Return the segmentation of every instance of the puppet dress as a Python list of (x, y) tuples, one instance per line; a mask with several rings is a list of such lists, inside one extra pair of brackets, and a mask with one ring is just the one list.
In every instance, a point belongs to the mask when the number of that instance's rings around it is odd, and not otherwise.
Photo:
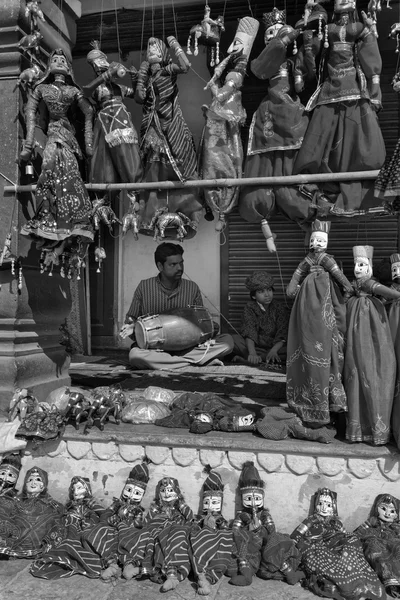
[[(251, 62), (251, 70), (260, 80), (268, 79), (268, 91), (254, 114), (250, 125), (248, 145), (245, 160), (243, 177), (247, 178), (260, 177), (289, 176), (293, 174), (293, 167), (298, 151), (301, 147), (308, 124), (308, 116), (303, 105), (294, 90), (294, 65), (292, 60), (285, 59), (287, 50), (281, 39), (272, 39), (260, 56)], [(255, 186), (245, 187), (241, 188), (239, 200), (239, 212), (246, 221), (259, 222), (278, 211), (291, 220), (305, 220), (315, 215), (315, 206), (311, 208), (311, 202), (300, 193), (297, 187), (277, 186), (272, 188)]]
[(80, 173), (77, 158), (82, 158), (82, 154), (74, 134), (74, 129), (68, 118), (67, 112), (75, 103), (85, 115), (85, 129), (91, 130), (92, 109), (77, 87), (59, 82), (47, 83), (43, 82), (36, 86), (30, 96), (27, 106), (27, 122), (30, 118), (33, 124), (39, 102), (43, 100), (49, 112), (50, 118), (47, 133), (47, 140), (43, 155), (42, 169), (37, 183), (36, 194), (37, 209), (33, 218), (22, 227), (20, 233), (50, 240), (62, 241), (75, 235), (88, 242), (93, 241), (93, 229), (91, 223), (92, 206)]
[[(393, 407), (391, 421), (393, 435), (396, 441), (397, 446), (400, 447), (400, 300), (393, 300), (389, 308), (388, 315), (389, 325), (393, 342), (396, 360), (396, 373), (395, 388), (393, 402)], [(399, 292), (400, 292), (400, 285), (396, 283), (392, 283), (391, 288)]]
[(194, 573), (197, 578), (204, 573), (208, 581), (213, 585), (219, 581), (226, 572), (231, 562), (234, 545), (232, 530), (228, 528), (228, 523), (220, 514), (219, 516), (206, 518), (201, 516), (193, 526), (190, 533), (190, 538), (191, 560)]
[(138, 136), (130, 115), (123, 102), (123, 98), (134, 97), (135, 89), (112, 82), (102, 84), (93, 92), (93, 98), (98, 110), (96, 117), (93, 134), (93, 155), (91, 163), (90, 181), (95, 182), (111, 183), (126, 182), (135, 182), (140, 180), (142, 176), (142, 168), (139, 150)]
[[(187, 520), (184, 514), (177, 507), (164, 507), (155, 502), (150, 507), (148, 512), (143, 521), (143, 528), (139, 530), (135, 530), (131, 527), (127, 525), (122, 526), (119, 533), (118, 554), (120, 560), (123, 565), (132, 564), (141, 568), (148, 573), (154, 573), (154, 568), (155, 562), (154, 558), (156, 538), (163, 531), (171, 526), (184, 524)], [(187, 506), (188, 512), (187, 514), (189, 519), (193, 519), (193, 513)], [(158, 562), (162, 564), (162, 555), (159, 550)]]
[[(389, 323), (384, 305), (375, 294), (390, 297), (390, 289), (378, 283), (372, 278), (366, 279), (357, 279), (354, 285), (355, 293), (347, 302), (347, 339), (344, 370), (344, 384), (347, 396), (348, 408), (346, 439), (352, 442), (366, 442), (379, 445), (389, 443), (391, 434), (391, 421), (396, 375), (396, 360)], [(393, 297), (396, 292), (392, 289)]]
[(368, 519), (353, 532), (360, 540), (363, 546), (364, 555), (370, 565), (376, 573), (386, 588), (395, 587), (400, 587), (400, 563), (399, 559), (400, 551), (400, 522), (386, 523), (381, 521), (375, 516)]
[(71, 501), (65, 506), (66, 513), (61, 523), (52, 528), (46, 537), (48, 546), (45, 552), (32, 563), (30, 571), (33, 576), (50, 580), (69, 577), (75, 574), (80, 574), (92, 578), (98, 578), (101, 572), (102, 566), (100, 557), (89, 549), (85, 548), (82, 543), (82, 535), (85, 530), (98, 523), (100, 516), (104, 510), (102, 506), (91, 498), (86, 498), (82, 501)]
[(352, 534), (346, 533), (341, 521), (337, 516), (327, 517), (314, 515), (304, 520), (291, 535), (301, 553), (301, 563), (306, 575), (306, 587), (316, 594), (320, 596), (342, 600), (360, 600), (366, 598), (374, 600), (387, 598), (385, 592), (377, 576), (364, 557), (360, 541)]
[(342, 412), (347, 410), (346, 396), (342, 381), (346, 319), (346, 309), (343, 297), (337, 284), (346, 289), (351, 290), (351, 284), (340, 270), (332, 256), (323, 252), (315, 255), (309, 254), (299, 265), (288, 287), (288, 296), (292, 295), (291, 287), (296, 283), (302, 283), (296, 296), (289, 321), (287, 356), (287, 381), (286, 392), (288, 405), (301, 418), (302, 422), (314, 427), (319, 427), (329, 424), (331, 419), (330, 412)]
[[(359, 22), (344, 14), (334, 22), (327, 25), (329, 48), (322, 50), (319, 85), (306, 106), (306, 110), (312, 113), (309, 125), (294, 165), (293, 174), (306, 173), (332, 173), (381, 169), (385, 159), (385, 147), (376, 112), (381, 106), (379, 83), (374, 91), (373, 77), (380, 74), (382, 65), (376, 38)], [(319, 186), (336, 205), (338, 214), (352, 216), (353, 211), (378, 205), (373, 193), (373, 185), (369, 182), (356, 182), (329, 183)]]

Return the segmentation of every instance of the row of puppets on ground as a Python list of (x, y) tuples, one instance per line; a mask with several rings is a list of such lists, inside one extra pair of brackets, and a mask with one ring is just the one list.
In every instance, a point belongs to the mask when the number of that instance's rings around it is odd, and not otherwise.
[(154, 499), (146, 511), (142, 505), (151, 470), (148, 460), (135, 465), (131, 470), (120, 495), (107, 509), (93, 497), (89, 478), (76, 476), (71, 479), (66, 504), (62, 505), (51, 497), (47, 472), (37, 466), (30, 468), (25, 475), (22, 490), (18, 495), (15, 487), (21, 465), (19, 455), (8, 455), (0, 465), (0, 554), (2, 558), (32, 558), (30, 573), (36, 577), (53, 580), (78, 574), (111, 582), (117, 579), (149, 578), (165, 592), (176, 589), (185, 578), (193, 576), (197, 584), (197, 594), (207, 596), (224, 575), (233, 586), (250, 586), (254, 577), (281, 580), (293, 585), (299, 582), (319, 596), (334, 598), (384, 600), (388, 595), (395, 598), (400, 597), (400, 564), (398, 558), (400, 540), (399, 499), (384, 493), (376, 497), (368, 519), (351, 532), (347, 532), (338, 514), (337, 493), (327, 488), (319, 488), (312, 498), (310, 512), (291, 535), (277, 531), (273, 516), (265, 504), (264, 482), (253, 462), (244, 463), (238, 484), (241, 506), (231, 523), (222, 515), (224, 487), (220, 474), (206, 467), (201, 492), (200, 509), (197, 515), (186, 502), (177, 478), (165, 476), (157, 482)]
[[(287, 24), (285, 11), (277, 8), (263, 15), (265, 48), (249, 65), (249, 57), (260, 23), (251, 16), (241, 18), (226, 57), (219, 61), (219, 41), (224, 21), (210, 17), (210, 6), (205, 7), (204, 21), (194, 29), (195, 55), (200, 43), (211, 46), (214, 72), (206, 87), (211, 93), (211, 103), (203, 107), (205, 126), (197, 151), (179, 103), (177, 78), (192, 68), (187, 55), (173, 35), (165, 41), (153, 37), (148, 40), (146, 58), (138, 69), (109, 62), (96, 41), (87, 56), (96, 78), (81, 89), (76, 83), (70, 62), (62, 49), (52, 51), (44, 72), (39, 60), (40, 33), (37, 20), (45, 18), (36, 1), (27, 2), (27, 13), (31, 18), (31, 33), (21, 40), (21, 50), (30, 60), (32, 65), (21, 74), (19, 82), (28, 94), (25, 110), (26, 133), (20, 160), (33, 173), (32, 158), (36, 151), (35, 126), (43, 103), (47, 109), (46, 139), (36, 191), (36, 213), (20, 230), (40, 243), (42, 272), (59, 266), (62, 276), (74, 277), (84, 265), (88, 247), (102, 222), (110, 228), (118, 221), (108, 194), (90, 199), (81, 176), (78, 161), (84, 157), (74, 132), (83, 133), (90, 183), (133, 183), (269, 176), (285, 176), (304, 173), (335, 173), (381, 169), (377, 181), (334, 182), (318, 185), (225, 187), (198, 189), (149, 190), (129, 193), (130, 205), (121, 223), (123, 233), (153, 233), (157, 240), (169, 235), (180, 240), (194, 236), (202, 215), (211, 220), (218, 215), (217, 231), (224, 229), (226, 216), (238, 202), (241, 216), (249, 222), (260, 222), (270, 250), (276, 249), (268, 220), (276, 211), (303, 225), (317, 218), (330, 219), (393, 212), (393, 201), (399, 192), (398, 149), (385, 161), (385, 148), (377, 117), (381, 104), (380, 75), (382, 64), (377, 40), (376, 17), (381, 4), (371, 1), (368, 14), (358, 15), (355, 0), (335, 0), (332, 19), (322, 5), (309, 1), (302, 19), (293, 27)], [(266, 95), (252, 117), (248, 145), (244, 153), (240, 131), (247, 117), (240, 98), (248, 67), (260, 79)], [(132, 96), (142, 107), (140, 138), (123, 101)], [(1, 259), (13, 257), (11, 231), (5, 243)], [(100, 265), (106, 255), (100, 239), (94, 254)], [(307, 88), (309, 100), (304, 106), (297, 95)], [(71, 117), (72, 107), (82, 114), (79, 123)], [(391, 37), (397, 37), (400, 25), (394, 23)], [(130, 87), (117, 81), (130, 75)]]

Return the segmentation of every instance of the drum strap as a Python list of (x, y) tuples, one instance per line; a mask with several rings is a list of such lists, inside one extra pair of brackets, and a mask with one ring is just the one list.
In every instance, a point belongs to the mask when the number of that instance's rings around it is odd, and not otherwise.
[(197, 347), (199, 348), (204, 347), (205, 349), (204, 353), (201, 358), (197, 361), (196, 361), (192, 364), (198, 364), (204, 359), (208, 352), (211, 346), (215, 344), (215, 340), (214, 339), (210, 339), (203, 343), (198, 345)]

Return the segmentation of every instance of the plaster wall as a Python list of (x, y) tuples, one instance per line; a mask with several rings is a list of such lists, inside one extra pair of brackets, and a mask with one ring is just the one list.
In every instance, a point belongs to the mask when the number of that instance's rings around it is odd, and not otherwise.
[[(210, 223), (202, 219), (197, 234), (190, 240), (183, 242), (186, 275), (198, 284), (202, 292), (205, 305), (217, 321), (220, 308), (220, 292), (219, 251), (220, 245), (223, 241), (215, 231), (215, 221)], [(123, 322), (131, 301), (134, 291), (141, 279), (154, 276), (157, 272), (154, 262), (154, 252), (157, 244), (151, 236), (140, 235), (139, 241), (135, 241), (129, 232), (124, 238), (117, 238), (116, 249), (118, 277), (117, 331)], [(178, 77), (181, 108), (198, 147), (200, 141), (204, 120), (201, 108), (202, 104), (209, 103), (211, 99), (210, 93), (203, 89), (210, 76), (206, 66), (206, 57), (201, 48), (199, 55), (190, 57), (193, 69), (188, 73)], [(85, 85), (95, 77), (85, 58), (80, 58), (73, 61), (74, 74), (79, 85)], [(123, 62), (117, 54), (108, 54), (109, 60), (121, 62), (127, 67), (133, 65), (138, 69), (140, 65), (140, 52), (131, 52)], [(142, 113), (141, 107), (132, 100), (127, 99), (126, 104), (132, 116), (134, 125), (139, 133)], [(131, 342), (117, 340), (121, 347), (129, 347)], [(122, 197), (122, 212), (128, 205), (126, 199)], [(129, 77), (120, 81), (129, 86)]]
[(69, 482), (74, 475), (88, 476), (92, 483), (94, 495), (108, 507), (114, 496), (119, 497), (125, 481), (133, 465), (141, 461), (145, 455), (152, 461), (149, 466), (150, 478), (143, 504), (146, 509), (154, 497), (155, 486), (160, 478), (167, 475), (178, 479), (186, 501), (195, 512), (199, 509), (200, 491), (205, 478), (204, 466), (208, 464), (220, 473), (225, 486), (223, 515), (230, 520), (240, 506), (240, 498), (237, 493), (238, 482), (243, 462), (253, 460), (265, 484), (265, 504), (270, 510), (278, 530), (289, 534), (308, 514), (311, 496), (318, 488), (326, 486), (337, 492), (339, 514), (348, 530), (352, 530), (366, 519), (376, 495), (385, 492), (398, 496), (400, 474), (399, 469), (399, 457), (379, 454), (361, 457), (330, 455), (325, 452), (323, 456), (302, 454), (301, 447), (281, 452), (269, 450), (256, 452), (208, 448), (180, 447), (120, 443), (112, 441), (101, 443), (70, 440), (62, 440), (48, 443), (33, 451), (26, 450), (23, 459), (19, 485), (21, 489), (24, 473), (35, 464), (49, 472), (49, 491), (56, 500), (66, 503)]

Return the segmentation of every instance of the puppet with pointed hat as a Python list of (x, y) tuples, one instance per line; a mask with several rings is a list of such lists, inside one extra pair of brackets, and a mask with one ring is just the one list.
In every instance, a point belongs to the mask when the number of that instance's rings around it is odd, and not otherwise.
[(100, 519), (100, 524), (83, 533), (84, 544), (92, 549), (101, 559), (102, 568), (101, 577), (104, 581), (110, 581), (120, 576), (121, 572), (118, 555), (119, 531), (130, 528), (133, 530), (142, 528), (144, 513), (142, 502), (149, 479), (148, 459), (147, 459), (132, 468), (125, 482), (123, 489), (119, 498), (114, 498), (110, 507), (105, 510)]
[(333, 257), (327, 253), (330, 222), (316, 220), (312, 223), (308, 254), (300, 263), (294, 273), (287, 289), (287, 295), (295, 299), (289, 322), (287, 360), (287, 402), (306, 426), (318, 427), (331, 424), (331, 413), (339, 413), (347, 410), (346, 396), (342, 382), (344, 339), (346, 327), (346, 310), (342, 291), (350, 293), (354, 290)]
[[(387, 314), (384, 304), (386, 300), (399, 300), (400, 291), (380, 284), (373, 276), (373, 246), (359, 245), (353, 247), (355, 281), (353, 282), (354, 293), (347, 302), (347, 339), (343, 382), (346, 390), (348, 406), (346, 437), (350, 442), (364, 442), (376, 445), (387, 444), (391, 437), (391, 415), (400, 414), (400, 407), (396, 398), (396, 405), (393, 404), (396, 378), (396, 358)], [(393, 430), (397, 443), (400, 443), (398, 431)]]

